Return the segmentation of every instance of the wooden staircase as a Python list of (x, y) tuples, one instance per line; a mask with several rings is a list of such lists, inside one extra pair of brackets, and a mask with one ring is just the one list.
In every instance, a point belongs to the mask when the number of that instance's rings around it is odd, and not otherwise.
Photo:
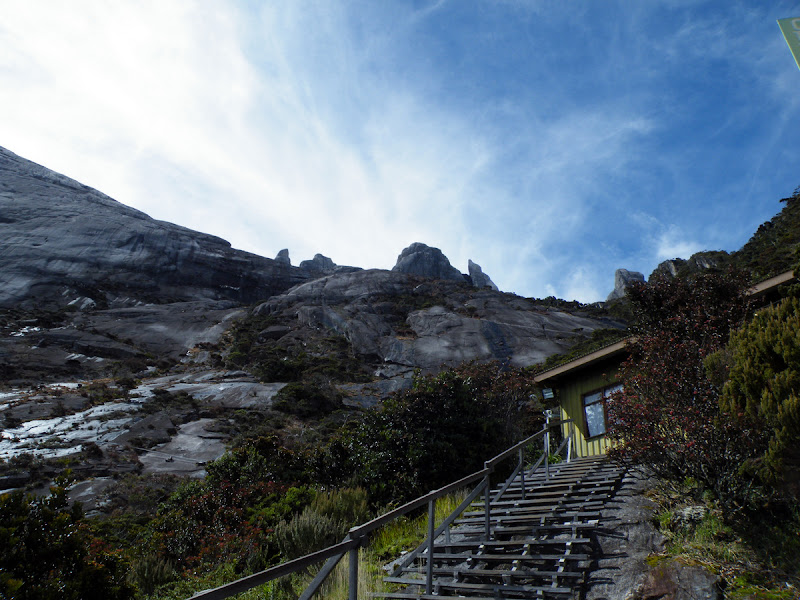
[[(425, 550), (416, 554), (410, 564), (401, 563), (385, 581), (398, 587), (397, 591), (373, 595), (384, 598), (415, 598), (422, 599), (448, 597), (473, 598), (569, 598), (578, 596), (594, 561), (594, 533), (604, 525), (602, 508), (615, 496), (626, 470), (599, 455), (549, 466), (548, 472), (543, 468), (517, 476), (501, 496), (498, 489), (490, 493), (489, 535), (487, 540), (485, 502), (475, 501), (455, 523), (436, 539), (432, 554)], [(432, 590), (425, 594), (428, 561), (432, 561)]]

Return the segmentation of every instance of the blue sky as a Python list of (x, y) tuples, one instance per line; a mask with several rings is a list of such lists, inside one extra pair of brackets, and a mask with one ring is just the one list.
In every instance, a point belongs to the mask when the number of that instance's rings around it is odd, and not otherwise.
[(440, 248), (462, 272), (471, 258), (504, 290), (522, 295), (598, 301), (611, 292), (616, 267), (650, 273), (660, 261), (705, 249), (737, 250), (800, 184), (800, 75), (775, 19), (800, 15), (800, 2), (549, 0), (302, 0), (258, 2), (35, 0), (3, 3), (0, 13), (0, 146), (74, 178), (152, 216), (228, 239), (234, 247), (271, 257), (287, 247), (295, 265), (319, 252), (344, 265), (390, 269), (402, 249), (417, 240)]

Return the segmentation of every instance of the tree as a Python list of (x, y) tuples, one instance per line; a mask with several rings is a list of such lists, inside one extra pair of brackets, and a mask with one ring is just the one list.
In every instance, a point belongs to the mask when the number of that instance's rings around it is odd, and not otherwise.
[(636, 317), (634, 341), (630, 345), (630, 357), (622, 366), (623, 389), (609, 403), (610, 438), (615, 442), (610, 454), (644, 465), (661, 478), (680, 481), (690, 477), (715, 494), (728, 515), (746, 502), (753, 488), (752, 481), (740, 475), (739, 467), (758, 453), (765, 441), (752, 420), (734, 418), (719, 407), (719, 387), (710, 379), (703, 360), (724, 346), (731, 330), (742, 322), (747, 313), (746, 278), (736, 273), (717, 274), (705, 272), (690, 278), (661, 279), (631, 287), (628, 293)]
[(125, 580), (127, 565), (119, 553), (111, 551), (103, 542), (93, 536), (84, 522), (80, 504), (67, 505), (65, 489), (56, 486), (48, 497), (43, 497), (17, 492), (0, 496), (0, 598), (77, 600), (124, 599), (133, 598), (135, 591)]
[(728, 379), (724, 386), (720, 401), (723, 409), (736, 416), (738, 420), (760, 423), (769, 437), (768, 447), (762, 457), (752, 465), (765, 482), (778, 487), (784, 487), (796, 495), (800, 487), (800, 298), (790, 297), (775, 305), (760, 311), (741, 329), (732, 333), (726, 355), (730, 363)]

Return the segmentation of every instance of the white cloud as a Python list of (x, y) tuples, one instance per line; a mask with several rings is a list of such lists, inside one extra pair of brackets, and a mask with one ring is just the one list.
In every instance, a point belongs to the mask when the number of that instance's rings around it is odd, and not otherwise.
[(659, 235), (655, 251), (655, 255), (658, 261), (680, 258), (688, 259), (692, 254), (706, 249), (697, 241), (687, 238), (683, 232), (678, 228), (674, 226), (670, 226)]

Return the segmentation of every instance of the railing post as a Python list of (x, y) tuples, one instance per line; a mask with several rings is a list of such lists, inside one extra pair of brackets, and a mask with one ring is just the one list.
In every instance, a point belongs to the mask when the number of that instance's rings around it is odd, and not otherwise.
[(574, 421), (569, 424), (569, 438), (567, 446), (567, 463), (571, 462), (572, 448), (574, 441), (574, 434), (575, 428)]
[(427, 561), (426, 584), (426, 594), (432, 594), (433, 576), (433, 561), (434, 547), (435, 525), (435, 499), (429, 500), (428, 513), (428, 554)]
[(349, 600), (357, 600), (358, 584), (358, 571), (359, 551), (359, 547), (357, 546), (349, 550)]
[(524, 501), (526, 498), (525, 480), (524, 457), (524, 448), (519, 448), (519, 468), (521, 480), (521, 499)]
[(552, 411), (548, 409), (544, 412), (546, 419), (545, 427), (546, 429), (544, 436), (544, 451), (545, 475), (545, 479), (549, 481), (549, 461), (550, 439), (550, 420), (552, 415)]
[(485, 510), (485, 541), (489, 541), (490, 537), (490, 505), (491, 501), (490, 478), (490, 474), (487, 474), (484, 480)]

